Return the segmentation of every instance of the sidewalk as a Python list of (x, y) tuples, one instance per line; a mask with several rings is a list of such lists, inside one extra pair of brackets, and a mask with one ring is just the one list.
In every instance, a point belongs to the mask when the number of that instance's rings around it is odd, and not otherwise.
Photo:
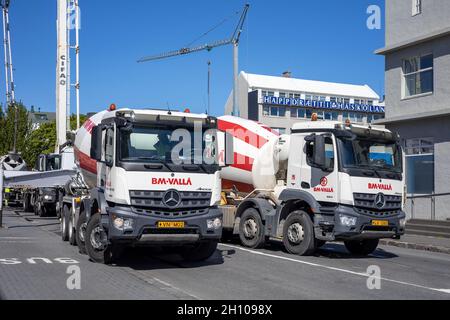
[(441, 238), (425, 236), (415, 235), (407, 235), (402, 236), (400, 240), (386, 239), (380, 240), (380, 244), (383, 245), (393, 246), (412, 249), (443, 253), (450, 254), (450, 238)]

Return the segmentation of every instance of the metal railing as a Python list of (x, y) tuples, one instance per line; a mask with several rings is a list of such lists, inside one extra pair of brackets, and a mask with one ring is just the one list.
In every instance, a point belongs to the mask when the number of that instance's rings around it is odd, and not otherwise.
[[(408, 208), (408, 204), (410, 204), (410, 209), (411, 219), (412, 219), (416, 218), (417, 214), (415, 211), (416, 209), (416, 201), (419, 199), (429, 199), (430, 201), (429, 206), (430, 210), (429, 214), (430, 218), (432, 221), (436, 220), (436, 198), (448, 196), (450, 197), (450, 193), (431, 193), (433, 194), (420, 195), (416, 195), (412, 194), (407, 196), (407, 204), (406, 208)], [(419, 217), (421, 218), (425, 218), (429, 215), (423, 214)]]

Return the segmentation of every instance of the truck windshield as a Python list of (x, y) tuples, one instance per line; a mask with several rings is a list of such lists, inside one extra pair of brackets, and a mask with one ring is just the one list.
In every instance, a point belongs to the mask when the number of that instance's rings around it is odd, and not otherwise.
[(133, 126), (131, 129), (124, 130), (120, 130), (120, 160), (126, 162), (164, 163), (185, 164), (217, 164), (216, 157), (216, 145), (217, 141), (214, 130), (210, 130), (195, 134), (193, 128), (171, 128), (166, 126), (160, 127)]
[(365, 169), (369, 168), (378, 169), (397, 172), (400, 173), (402, 169), (401, 158), (402, 160), (401, 150), (397, 143), (392, 141), (374, 140), (366, 139), (368, 138), (357, 138), (353, 140), (347, 139), (339, 139), (341, 152), (341, 163), (344, 168), (360, 168)]

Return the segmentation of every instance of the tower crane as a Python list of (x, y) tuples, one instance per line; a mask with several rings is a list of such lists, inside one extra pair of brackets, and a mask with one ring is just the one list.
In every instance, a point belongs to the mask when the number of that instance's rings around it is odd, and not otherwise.
[(233, 72), (234, 76), (233, 91), (233, 116), (239, 116), (238, 95), (238, 55), (238, 51), (240, 38), (250, 5), (246, 4), (243, 10), (241, 15), (237, 26), (230, 38), (228, 38), (221, 40), (194, 47), (185, 47), (178, 50), (166, 52), (164, 53), (151, 56), (144, 57), (138, 60), (139, 63), (151, 61), (164, 59), (176, 56), (185, 55), (192, 53), (207, 50), (205, 51), (210, 51), (215, 48), (228, 45), (233, 45)]

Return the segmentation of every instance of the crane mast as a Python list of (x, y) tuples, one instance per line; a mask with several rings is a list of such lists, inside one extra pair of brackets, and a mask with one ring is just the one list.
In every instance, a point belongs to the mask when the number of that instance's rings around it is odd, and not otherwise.
[[(79, 55), (80, 51), (79, 42), (80, 16), (80, 12), (78, 0), (57, 0), (57, 56), (56, 79), (56, 106), (57, 128), (57, 144), (56, 149), (58, 153), (60, 148), (66, 143), (66, 132), (70, 130), (71, 94), (71, 88), (75, 87), (76, 99), (77, 130), (80, 125), (79, 115), (80, 113), (80, 97), (79, 92), (80, 88), (79, 73)], [(71, 83), (71, 49), (74, 49), (76, 58), (75, 60), (76, 80), (74, 84)], [(73, 47), (70, 43), (70, 34), (72, 29), (75, 29), (75, 39), (76, 43)], [(75, 25), (72, 24), (72, 18), (74, 14)]]
[(184, 55), (205, 50), (210, 51), (214, 48), (229, 45), (233, 45), (233, 110), (232, 114), (239, 117), (238, 92), (239, 59), (239, 50), (238, 50), (240, 38), (250, 5), (246, 4), (240, 17), (238, 24), (231, 37), (226, 39), (221, 40), (191, 48), (186, 47), (181, 49), (151, 56), (144, 57), (138, 60), (139, 63), (157, 60), (159, 60), (176, 56)]

